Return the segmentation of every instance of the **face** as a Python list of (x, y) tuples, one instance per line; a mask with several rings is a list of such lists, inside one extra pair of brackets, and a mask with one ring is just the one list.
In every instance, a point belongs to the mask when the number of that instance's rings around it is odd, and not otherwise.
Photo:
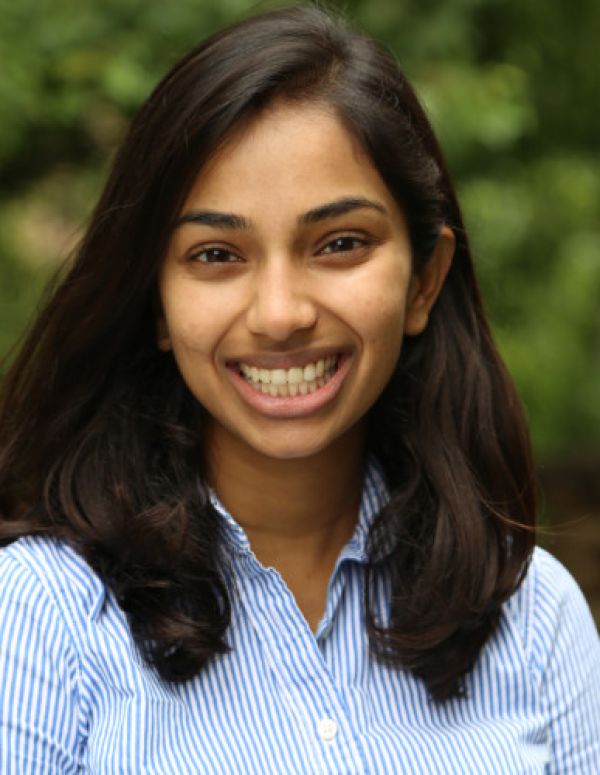
[(400, 352), (404, 333), (416, 333), (425, 325), (419, 322), (419, 283), (411, 278), (411, 251), (405, 218), (375, 168), (334, 114), (323, 106), (278, 104), (269, 108), (231, 139), (201, 172), (191, 190), (174, 230), (160, 276), (162, 314), (158, 326), (158, 347), (171, 349), (185, 383), (210, 415), (210, 437), (216, 444), (232, 437), (244, 454), (283, 459), (305, 458), (356, 438), (365, 416), (389, 380)]

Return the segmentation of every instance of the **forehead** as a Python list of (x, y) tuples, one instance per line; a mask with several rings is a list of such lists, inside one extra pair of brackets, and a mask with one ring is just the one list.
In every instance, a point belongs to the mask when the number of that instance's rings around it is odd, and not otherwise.
[(232, 209), (264, 206), (275, 203), (279, 209), (285, 207), (310, 208), (323, 201), (350, 195), (377, 197), (387, 206), (394, 205), (393, 198), (367, 153), (330, 106), (319, 103), (275, 102), (262, 110), (250, 120), (235, 130), (202, 167), (191, 188), (184, 207), (197, 206)]

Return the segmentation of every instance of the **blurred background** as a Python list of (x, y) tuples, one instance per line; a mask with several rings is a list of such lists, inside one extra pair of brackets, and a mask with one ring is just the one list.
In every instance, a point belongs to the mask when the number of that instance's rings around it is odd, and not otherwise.
[[(331, 3), (392, 50), (419, 91), (440, 138), (458, 186), (476, 257), (480, 279), (497, 340), (520, 389), (530, 420), (544, 495), (541, 518), (550, 529), (540, 540), (564, 561), (582, 585), (600, 623), (600, 58), (600, 4), (595, 0), (545, 2), (533, 0), (352, 0)], [(203, 36), (247, 14), (277, 5), (236, 0), (104, 0), (100, 3), (83, 0), (0, 0), (0, 356), (11, 352), (34, 311), (47, 278), (67, 256), (80, 235), (129, 118), (164, 71)]]

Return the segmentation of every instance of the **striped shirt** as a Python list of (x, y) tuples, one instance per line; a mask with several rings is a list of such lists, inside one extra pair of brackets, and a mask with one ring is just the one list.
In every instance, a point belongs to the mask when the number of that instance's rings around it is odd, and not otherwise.
[[(241, 528), (221, 507), (230, 558), (232, 617), (227, 636), (232, 652), (214, 658), (197, 677), (181, 685), (169, 685), (144, 663), (134, 645), (125, 617), (110, 592), (80, 556), (63, 543), (50, 538), (25, 537), (0, 551), (0, 772), (4, 775), (87, 773), (177, 775), (181, 773), (316, 775), (482, 774), (567, 773), (600, 774), (600, 641), (583, 596), (565, 569), (545, 551), (537, 549), (524, 583), (504, 607), (499, 628), (487, 643), (467, 680), (467, 697), (434, 704), (421, 681), (404, 671), (383, 666), (370, 658), (364, 624), (362, 595), (368, 526), (387, 495), (375, 466), (369, 467), (356, 532), (340, 554), (329, 584), (325, 613), (314, 635), (278, 572), (258, 563)], [(382, 576), (376, 589), (376, 608), (383, 617), (389, 606), (389, 580)]]

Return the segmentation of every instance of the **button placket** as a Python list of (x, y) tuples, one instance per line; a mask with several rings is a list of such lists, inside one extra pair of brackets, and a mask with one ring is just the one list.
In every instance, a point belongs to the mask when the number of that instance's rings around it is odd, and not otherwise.
[[(313, 765), (315, 772), (333, 772), (331, 756), (342, 756), (345, 762), (343, 771), (359, 775), (364, 772), (360, 755), (351, 731), (347, 728), (344, 709), (339, 702), (338, 691), (328, 666), (323, 658), (316, 639), (296, 606), (291, 593), (276, 569), (262, 569), (260, 575), (270, 590), (270, 594), (264, 595), (260, 605), (256, 599), (248, 611), (249, 619), (263, 646), (266, 658), (271, 665), (290, 713), (297, 720), (298, 728), (302, 729), (308, 747), (316, 757)], [(339, 754), (333, 754), (332, 746), (341, 746)]]

